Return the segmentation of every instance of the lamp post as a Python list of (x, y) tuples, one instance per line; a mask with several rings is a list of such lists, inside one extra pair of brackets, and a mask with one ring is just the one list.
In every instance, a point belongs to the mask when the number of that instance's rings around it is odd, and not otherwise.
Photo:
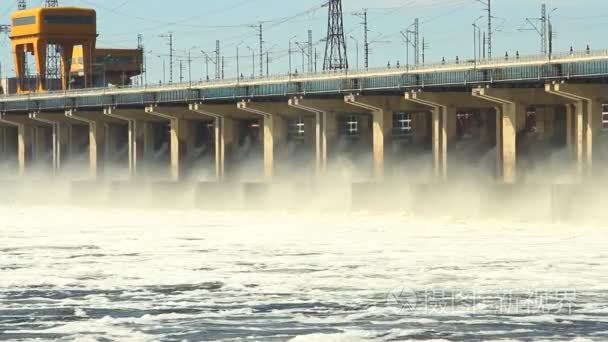
[(209, 60), (211, 59), (209, 55), (203, 50), (201, 50), (201, 54), (202, 53), (205, 60), (206, 70), (206, 81), (209, 81)]
[(187, 56), (188, 68), (188, 76), (189, 86), (192, 87), (192, 50), (196, 49), (197, 48), (196, 46), (192, 46), (192, 47), (186, 50), (185, 51)]
[(549, 59), (551, 59), (551, 58), (553, 51), (553, 29), (552, 22), (551, 17), (552, 19), (552, 15), (557, 9), (558, 8), (553, 8), (547, 15), (547, 24), (548, 28), (547, 37), (548, 41), (547, 43), (547, 47)]
[(162, 60), (163, 79), (163, 84), (166, 84), (166, 65), (165, 60), (162, 55), (157, 55), (158, 58)]
[(266, 47), (266, 52), (265, 50), (266, 58), (266, 76), (269, 77), (269, 73), (270, 57), (269, 55), (271, 50), (278, 46), (279, 45), (275, 44), (274, 45), (270, 47)]
[(107, 65), (108, 61), (112, 56), (111, 54), (107, 54), (109, 55), (104, 56), (102, 65), (103, 67), (103, 87), (105, 88), (108, 86), (107, 81)]
[(236, 60), (237, 78), (237, 84), (240, 80), (240, 64), (239, 47), (245, 42), (241, 41), (236, 46)]
[(484, 16), (480, 16), (472, 23), (473, 29), (474, 36), (473, 34), (474, 50), (474, 60), (476, 64), (479, 58), (480, 60), (481, 58), (481, 50), (482, 46), (481, 37), (481, 28), (477, 25), (477, 21), (483, 18), (484, 18)]
[(296, 35), (295, 35), (289, 39), (289, 46), (288, 50), (289, 60), (289, 68), (288, 73), (291, 78), (292, 72), (292, 41), (298, 36)]
[(251, 78), (254, 79), (255, 77), (255, 49), (254, 49), (247, 45), (247, 47), (252, 53), (252, 71)]
[(358, 71), (359, 69), (359, 41), (355, 37), (351, 36), (348, 37), (355, 41), (356, 51), (356, 67)]

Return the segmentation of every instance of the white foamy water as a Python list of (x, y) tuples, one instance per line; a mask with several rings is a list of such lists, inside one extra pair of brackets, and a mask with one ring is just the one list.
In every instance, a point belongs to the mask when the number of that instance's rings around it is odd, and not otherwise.
[(452, 341), (528, 341), (532, 340), (601, 341), (608, 340), (608, 227), (572, 226), (514, 223), (453, 221), (442, 219), (422, 221), (399, 215), (361, 214), (321, 214), (229, 212), (54, 208), (4, 208), (0, 208), (0, 340), (23, 341), (45, 340), (76, 341), (388, 341), (419, 340)]

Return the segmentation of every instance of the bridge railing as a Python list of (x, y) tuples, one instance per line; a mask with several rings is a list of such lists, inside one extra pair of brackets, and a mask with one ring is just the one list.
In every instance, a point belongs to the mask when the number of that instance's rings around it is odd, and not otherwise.
[(199, 81), (164, 84), (148, 84), (144, 86), (125, 86), (79, 89), (72, 89), (65, 91), (52, 91), (41, 93), (35, 93), (8, 95), (1, 95), (0, 100), (18, 101), (23, 100), (34, 100), (50, 98), (82, 96), (111, 95), (116, 94), (167, 91), (182, 89), (194, 89), (217, 88), (232, 86), (249, 86), (273, 83), (303, 82), (309, 80), (315, 80), (353, 78), (361, 78), (379, 76), (400, 75), (426, 73), (446, 71), (470, 70), (488, 68), (510, 67), (529, 63), (534, 64), (565, 63), (573, 61), (583, 61), (593, 59), (608, 59), (608, 49), (596, 50), (575, 51), (546, 55), (505, 56), (489, 59), (471, 60), (465, 60), (419, 65), (405, 65), (364, 69), (359, 70), (325, 71), (315, 73), (279, 74), (249, 78), (231, 78), (220, 80)]

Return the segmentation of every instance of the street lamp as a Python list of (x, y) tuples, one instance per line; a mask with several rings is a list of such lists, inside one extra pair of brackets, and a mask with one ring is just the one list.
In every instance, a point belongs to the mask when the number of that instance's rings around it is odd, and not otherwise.
[(547, 15), (548, 29), (548, 33), (547, 31), (548, 37), (548, 43), (547, 50), (550, 60), (553, 52), (553, 29), (552, 22), (551, 17), (552, 19), (552, 15), (557, 9), (558, 8), (553, 8)]
[(266, 58), (266, 76), (269, 77), (269, 69), (270, 59), (269, 54), (271, 50), (278, 46), (279, 45), (275, 44), (270, 47), (266, 47), (266, 52), (265, 50)]
[[(107, 81), (107, 64), (109, 59), (113, 57), (111, 56), (113, 55), (109, 54), (105, 56), (104, 56), (102, 65), (103, 67), (103, 87), (105, 88), (108, 86)], [(124, 81), (123, 82), (124, 84)]]
[(237, 77), (237, 84), (240, 80), (240, 62), (239, 51), (239, 47), (245, 42), (241, 41), (236, 46), (236, 59)]
[(288, 52), (289, 58), (289, 71), (288, 73), (290, 77), (292, 73), (292, 42), (296, 37), (297, 39), (297, 35), (295, 35), (289, 39), (289, 48)]
[(474, 50), (474, 61), (477, 62), (478, 58), (481, 59), (481, 28), (477, 25), (477, 21), (483, 18), (484, 18), (484, 16), (480, 16), (472, 23), (473, 29), (474, 36), (473, 34)]
[(209, 60), (211, 60), (210, 56), (203, 50), (201, 50), (201, 54), (202, 53), (205, 60), (206, 70), (206, 79), (207, 83), (210, 79), (209, 78)]
[(355, 41), (356, 51), (356, 67), (358, 71), (359, 69), (359, 41), (355, 37), (351, 36), (348, 37)]
[(251, 48), (248, 44), (247, 47), (252, 53), (252, 73), (251, 78), (254, 79), (255, 77), (255, 49)]
[(165, 58), (162, 57), (164, 56), (158, 55), (157, 56), (158, 58), (162, 60), (163, 79), (163, 84), (166, 84), (166, 67)]

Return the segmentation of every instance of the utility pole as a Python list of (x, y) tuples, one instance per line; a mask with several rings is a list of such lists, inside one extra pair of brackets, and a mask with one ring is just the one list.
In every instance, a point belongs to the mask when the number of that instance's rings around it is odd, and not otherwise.
[(351, 36), (348, 36), (355, 42), (356, 62), (356, 70), (359, 70), (359, 42), (355, 37)]
[[(202, 53), (205, 60), (206, 72), (206, 81), (208, 81), (210, 80), (209, 75), (209, 63), (210, 61), (214, 63), (214, 64), (216, 63), (214, 59), (213, 59), (203, 50), (201, 50), (201, 54)], [(238, 55), (238, 52), (237, 53)]]
[(325, 55), (324, 59), (323, 70), (341, 70), (348, 69), (348, 61), (346, 45), (346, 40), (344, 34), (343, 16), (342, 5), (342, 0), (329, 0), (324, 6), (328, 6), (328, 28), (326, 40)]
[(308, 30), (308, 72), (311, 73), (313, 72), (313, 40), (312, 36), (313, 34), (312, 30)]
[(430, 47), (430, 45), (429, 44), (425, 42), (425, 37), (423, 37), (422, 40), (422, 65), (426, 64), (425, 63), (425, 58), (426, 52)]
[(169, 84), (173, 84), (173, 59), (174, 55), (173, 40), (173, 34), (174, 33), (170, 32), (166, 35), (160, 35), (160, 38), (164, 38), (168, 41), (169, 49)]
[(183, 81), (183, 61), (181, 58), (179, 61), (179, 78), (181, 84)]
[(188, 50), (188, 68), (189, 84), (190, 88), (192, 85), (192, 68), (191, 70), (192, 63), (191, 50), (192, 49)]
[(294, 36), (289, 39), (288, 54), (288, 63), (289, 67), (288, 72), (288, 74), (291, 78), (292, 72), (292, 41), (298, 36)]
[(302, 44), (298, 42), (296, 42), (296, 46), (300, 49), (301, 55), (302, 69), (301, 67), (302, 73), (305, 73), (306, 67), (305, 69), (305, 64), (306, 56), (307, 46)]
[(360, 13), (356, 13), (355, 15), (363, 19), (362, 26), (363, 24), (364, 32), (364, 65), (365, 69), (369, 69), (369, 46), (368, 35), (369, 31), (368, 22), (368, 13), (367, 9), (365, 9)]
[(146, 56), (145, 56), (143, 40), (143, 36), (142, 34), (138, 34), (137, 38), (138, 42), (137, 46), (142, 55), (142, 57), (140, 65), (141, 74), (140, 75), (140, 86), (143, 86), (145, 83), (145, 73), (146, 71), (144, 67), (145, 65), (145, 60)]
[(270, 60), (269, 55), (269, 51), (267, 51), (266, 54), (266, 76), (269, 77), (269, 66)]
[(236, 49), (236, 60), (237, 78), (237, 82), (241, 81), (240, 80), (240, 62), (239, 49), (240, 45), (244, 42), (240, 42), (242, 43), (237, 44)]
[(539, 34), (540, 38), (540, 44), (541, 54), (546, 55), (551, 55), (553, 46), (552, 42), (553, 38), (553, 33), (551, 25), (550, 16), (556, 9), (554, 9), (548, 14), (546, 4), (541, 4), (541, 16), (538, 18), (527, 18), (525, 19), (529, 26), (528, 28), (523, 28), (519, 31), (535, 31)]
[(225, 77), (225, 59), (223, 55), (221, 58), (221, 79), (223, 80)]
[(553, 25), (551, 19), (551, 13), (555, 11), (557, 9), (553, 9), (549, 15), (547, 16), (548, 30), (548, 52), (549, 58), (551, 58), (553, 51), (553, 41), (555, 37), (555, 33), (553, 29)]
[(414, 29), (413, 27), (414, 42), (413, 42), (415, 50), (415, 65), (419, 65), (420, 63), (420, 51), (421, 53), (420, 44), (420, 35), (419, 18), (415, 18), (414, 25), (413, 23)]
[(255, 79), (255, 71), (256, 67), (255, 58), (255, 49), (249, 46), (246, 47), (251, 51), (252, 55), (252, 71), (251, 78), (254, 79)]
[(420, 53), (421, 49), (420, 42), (420, 29), (419, 20), (420, 19), (416, 18), (413, 24), (408, 27), (405, 31), (400, 31), (406, 45), (406, 67), (409, 68), (409, 49), (411, 46), (414, 50), (414, 64), (419, 66), (420, 60)]
[(483, 35), (483, 41), (482, 39), (483, 51), (482, 50), (483, 59), (487, 58), (486, 57), (486, 33), (484, 30)]
[(541, 19), (540, 17), (541, 25), (541, 53), (543, 54), (547, 54), (548, 52), (548, 43), (547, 34), (548, 30), (547, 13), (546, 4), (543, 3), (541, 6)]
[(488, 58), (492, 59), (492, 34), (493, 36), (492, 21), (493, 18), (492, 13), (492, 9), (491, 0), (478, 0), (476, 1), (486, 6), (487, 16), (487, 27), (488, 25), (487, 34), (487, 54)]
[(263, 25), (261, 22), (259, 25), (259, 66), (260, 70), (259, 71), (260, 77), (263, 77), (264, 72), (263, 63), (263, 46), (264, 42), (263, 37)]
[(215, 76), (216, 80), (219, 80), (221, 77), (221, 73), (220, 49), (220, 40), (216, 40), (215, 61), (216, 69)]

